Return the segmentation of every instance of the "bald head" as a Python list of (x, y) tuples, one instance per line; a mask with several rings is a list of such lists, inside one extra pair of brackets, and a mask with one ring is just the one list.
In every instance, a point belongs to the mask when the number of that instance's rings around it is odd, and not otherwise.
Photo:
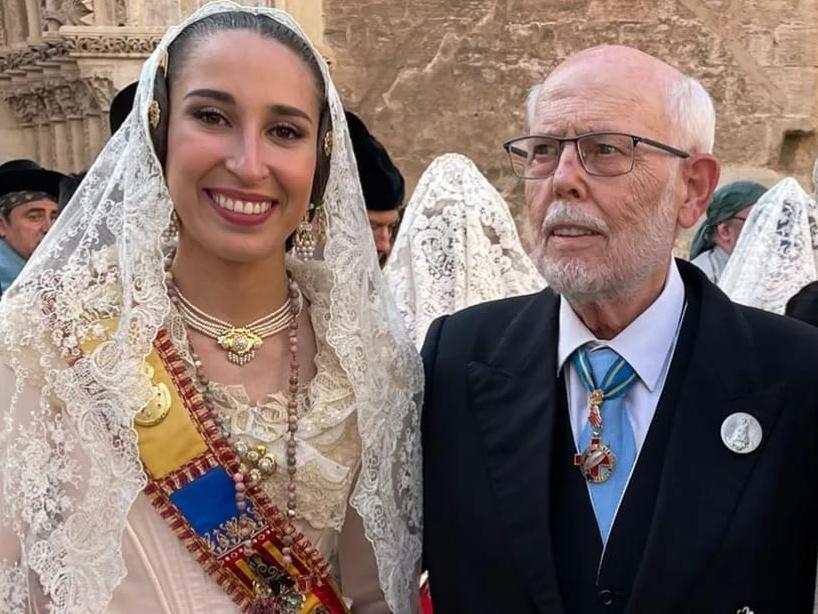
[(631, 89), (638, 83), (640, 88), (651, 88), (662, 84), (668, 86), (672, 81), (685, 78), (681, 72), (660, 60), (641, 51), (630, 47), (606, 45), (579, 51), (562, 62), (548, 77), (545, 82), (557, 84), (563, 79), (584, 79), (590, 84), (595, 84), (601, 87), (617, 87)]
[(610, 107), (611, 121), (629, 122), (627, 115), (636, 115), (653, 136), (668, 139), (674, 145), (695, 153), (710, 153), (714, 145), (715, 115), (711, 99), (700, 83), (686, 76), (675, 68), (656, 58), (636, 49), (622, 46), (600, 46), (578, 52), (567, 59), (551, 72), (543, 83), (532, 89), (527, 106), (527, 113), (530, 130), (535, 133), (539, 114), (556, 100), (578, 95), (590, 104), (599, 103)]

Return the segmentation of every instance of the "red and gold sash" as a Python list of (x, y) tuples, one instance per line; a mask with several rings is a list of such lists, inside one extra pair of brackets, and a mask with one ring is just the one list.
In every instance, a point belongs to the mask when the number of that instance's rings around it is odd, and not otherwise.
[[(145, 364), (146, 373), (153, 382), (154, 398), (135, 418), (140, 456), (150, 481), (145, 491), (154, 506), (198, 562), (245, 612), (280, 614), (347, 614), (348, 610), (319, 552), (298, 532), (288, 534), (289, 522), (257, 485), (247, 487), (247, 515), (253, 528), (252, 549), (243, 547), (232, 475), (239, 471), (239, 460), (221, 431), (165, 331), (161, 331)], [(285, 541), (291, 540), (292, 564), (284, 565), (281, 550)]]

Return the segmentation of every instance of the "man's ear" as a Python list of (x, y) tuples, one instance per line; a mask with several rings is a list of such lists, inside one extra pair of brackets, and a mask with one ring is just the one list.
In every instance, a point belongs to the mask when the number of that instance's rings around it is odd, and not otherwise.
[(716, 235), (724, 241), (726, 242), (730, 241), (731, 237), (731, 229), (726, 222), (720, 222), (716, 227)]
[(683, 161), (681, 170), (684, 178), (683, 192), (684, 198), (678, 213), (678, 225), (684, 228), (690, 228), (694, 226), (701, 216), (705, 213), (717, 186), (720, 174), (720, 163), (712, 154), (695, 154)]
[(4, 214), (0, 214), (0, 238), (5, 238), (8, 231), (8, 225), (9, 223)]

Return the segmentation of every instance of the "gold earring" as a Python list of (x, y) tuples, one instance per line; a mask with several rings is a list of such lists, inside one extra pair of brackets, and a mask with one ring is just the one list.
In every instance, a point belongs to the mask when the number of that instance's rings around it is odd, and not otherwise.
[(333, 146), (333, 133), (331, 129), (325, 135), (323, 142), (323, 150), (326, 157), (330, 157), (332, 152)]
[(295, 255), (303, 260), (311, 260), (314, 256), (315, 251), (318, 241), (310, 216), (310, 212), (315, 208), (311, 205), (307, 211), (296, 229), (293, 241)]
[(154, 99), (150, 104), (148, 110), (148, 116), (149, 122), (152, 128), (155, 129), (158, 127), (160, 120), (161, 114), (161, 110), (158, 101)]

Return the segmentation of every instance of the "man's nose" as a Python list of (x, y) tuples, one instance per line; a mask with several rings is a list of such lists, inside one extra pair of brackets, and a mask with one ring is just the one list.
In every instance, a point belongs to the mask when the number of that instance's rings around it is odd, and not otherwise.
[(388, 251), (391, 243), (391, 236), (388, 228), (378, 228), (373, 231), (373, 235), (376, 247), (379, 252), (384, 252)]
[(576, 200), (584, 198), (587, 190), (587, 174), (582, 164), (577, 143), (565, 143), (552, 177), (552, 186), (556, 197), (560, 199), (570, 198)]

